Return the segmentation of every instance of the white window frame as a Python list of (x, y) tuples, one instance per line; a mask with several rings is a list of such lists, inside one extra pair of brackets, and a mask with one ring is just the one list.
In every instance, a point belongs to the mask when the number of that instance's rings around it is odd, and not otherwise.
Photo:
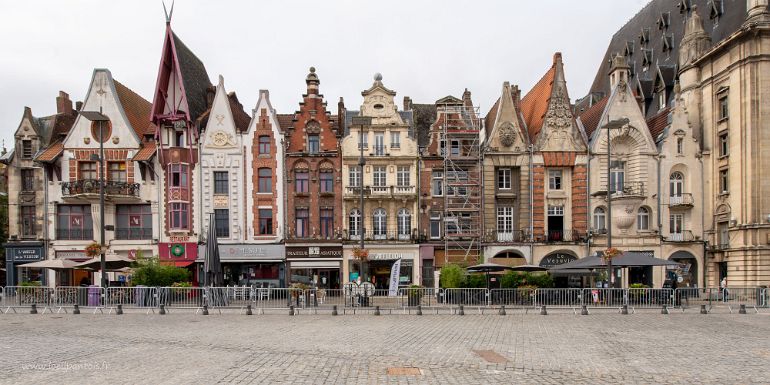
[(643, 206), (638, 209), (637, 216), (637, 231), (644, 231), (649, 230), (650, 216), (650, 210), (646, 207)]
[[(431, 192), (433, 197), (440, 197), (444, 196), (444, 176), (443, 172), (439, 171), (433, 171), (432, 174)], [(437, 193), (437, 187), (439, 191)]]
[(593, 226), (594, 230), (601, 231), (605, 231), (607, 227), (606, 228), (607, 223), (606, 216), (606, 209), (603, 207), (596, 207), (593, 212)]
[(349, 183), (350, 187), (361, 187), (361, 166), (355, 165), (357, 166), (349, 166)]
[(391, 135), (390, 144), (391, 148), (400, 148), (400, 132), (398, 131), (391, 131)]
[(406, 187), (410, 186), (410, 176), (411, 166), (397, 166), (397, 186), (402, 187)]
[(563, 189), (563, 171), (560, 169), (550, 169), (548, 173), (549, 173), (549, 190), (559, 191)]
[(387, 166), (373, 166), (373, 187), (387, 187)]
[(498, 168), (497, 171), (497, 181), (496, 185), (498, 190), (510, 190), (512, 187), (512, 180), (511, 178), (512, 174), (512, 170), (509, 168)]

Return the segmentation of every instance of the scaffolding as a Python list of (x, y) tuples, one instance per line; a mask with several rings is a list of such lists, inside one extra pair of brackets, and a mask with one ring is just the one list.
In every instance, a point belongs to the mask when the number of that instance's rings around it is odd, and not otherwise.
[(481, 140), (481, 124), (478, 107), (459, 104), (437, 104), (438, 120), (441, 124), (440, 145), (443, 158), (444, 200), (443, 216), (445, 248), (445, 263), (451, 262), (469, 264), (477, 263), (482, 254), (480, 244), (483, 232), (482, 207), (483, 202)]

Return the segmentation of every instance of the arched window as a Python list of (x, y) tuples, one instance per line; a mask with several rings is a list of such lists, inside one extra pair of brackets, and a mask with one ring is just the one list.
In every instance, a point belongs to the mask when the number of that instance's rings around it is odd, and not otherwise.
[(411, 216), (410, 212), (405, 208), (403, 208), (398, 211), (397, 220), (398, 218), (398, 235), (399, 239), (406, 240), (410, 239), (411, 229)]
[(649, 230), (650, 212), (648, 208), (644, 207), (639, 207), (637, 215), (637, 230)]
[(683, 193), (683, 188), (684, 178), (682, 172), (673, 172), (670, 176), (670, 197), (681, 197)]
[(361, 233), (361, 213), (359, 209), (356, 208), (350, 211), (349, 218), (349, 222), (348, 226), (350, 237), (353, 239), (360, 239)]
[(594, 230), (602, 232), (606, 229), (606, 213), (604, 207), (598, 207), (594, 210), (593, 219), (593, 226)]
[(386, 239), (386, 227), (387, 229), (386, 221), (387, 217), (385, 209), (379, 208), (374, 210), (373, 217), (373, 234), (375, 239)]

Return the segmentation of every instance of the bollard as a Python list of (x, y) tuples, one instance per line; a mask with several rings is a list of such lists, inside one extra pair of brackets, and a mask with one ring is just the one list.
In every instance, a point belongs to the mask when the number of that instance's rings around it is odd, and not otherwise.
[(76, 304), (74, 305), (73, 314), (80, 314), (80, 309), (78, 304)]
[(294, 316), (295, 314), (294, 310), (294, 306), (292, 305), (291, 305), (289, 310), (289, 314), (290, 316)]
[(30, 314), (38, 314), (37, 307), (37, 305), (36, 304), (32, 304), (31, 307)]
[(545, 305), (543, 305), (542, 307), (541, 305), (540, 315), (548, 315), (547, 310)]
[(420, 316), (423, 315), (421, 305), (419, 305), (418, 304), (417, 309), (416, 315)]
[(464, 309), (463, 305), (459, 305), (458, 314), (458, 315), (463, 316), (464, 316)]
[(374, 316), (375, 314), (375, 316), (379, 316), (381, 315), (380, 310), (380, 306), (375, 306)]
[(203, 308), (202, 315), (209, 315), (208, 307), (207, 305), (203, 305)]
[(122, 304), (118, 304), (117, 307), (116, 311), (116, 315), (122, 315), (123, 313), (123, 311)]
[(165, 315), (166, 313), (165, 305), (161, 303), (159, 313), (161, 315)]
[(669, 311), (666, 305), (663, 305), (662, 307), (661, 314), (669, 314)]
[(745, 304), (741, 304), (739, 310), (739, 314), (747, 314)]
[(708, 311), (706, 309), (706, 305), (701, 305), (700, 310), (700, 314), (708, 314)]
[(626, 315), (628, 315), (628, 306), (624, 304), (621, 309), (621, 314)]
[(247, 305), (247, 310), (246, 315), (251, 315), (253, 314), (252, 309), (251, 303)]
[(586, 305), (582, 305), (581, 311), (581, 315), (589, 315), (589, 313)]
[(334, 305), (333, 308), (332, 312), (332, 316), (337, 316), (338, 314), (338, 312), (337, 305)]
[(501, 315), (506, 315), (506, 311), (504, 305), (502, 305), (499, 310), (498, 314)]

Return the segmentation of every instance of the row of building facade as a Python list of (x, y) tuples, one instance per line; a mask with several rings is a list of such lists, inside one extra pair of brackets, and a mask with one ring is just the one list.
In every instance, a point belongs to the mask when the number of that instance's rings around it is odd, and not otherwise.
[[(713, 42), (694, 2), (653, 1), (629, 23), (641, 23), (667, 7), (681, 11), (679, 20), (669, 12), (658, 25), (663, 41), (667, 36), (663, 24), (682, 22), (681, 34), (673, 37), (673, 71), (657, 60), (640, 69), (631, 51), (616, 50), (617, 33), (600, 72), (606, 80), (573, 105), (570, 101), (561, 56), (558, 52), (538, 83), (525, 94), (505, 81), (491, 109), (485, 113), (476, 108), (469, 92), (419, 104), (404, 96), (401, 107), (378, 73), (356, 110), (347, 108), (342, 97), (331, 110), (320, 92), (320, 76), (310, 67), (298, 108), (293, 114), (278, 114), (264, 89), (249, 113), (220, 77), (213, 85), (203, 63), (167, 25), (155, 90), (150, 102), (113, 78), (109, 70), (95, 69), (84, 101), (73, 106), (66, 92), (56, 98), (57, 114), (38, 118), (27, 107), (16, 130), (14, 148), (0, 159), (8, 166), (10, 240), (6, 246), (7, 285), (33, 280), (75, 285), (95, 279), (89, 271), (60, 275), (15, 267), (25, 262), (57, 258), (85, 260), (85, 248), (104, 226), (109, 255), (157, 255), (164, 262), (186, 267), (202, 278), (203, 246), (209, 226), (215, 226), (226, 283), (283, 286), (298, 282), (334, 289), (362, 274), (384, 289), (394, 262), (401, 259), (401, 284), (437, 285), (438, 268), (448, 263), (474, 264), (482, 260), (511, 265), (527, 263), (550, 267), (592, 254), (611, 245), (622, 250), (680, 262), (679, 274), (688, 286), (712, 286), (728, 275), (732, 286), (766, 284), (770, 281), (770, 212), (764, 212), (763, 158), (766, 106), (757, 101), (769, 90), (767, 49), (768, 13), (767, 0), (750, 0), (732, 34)], [(623, 282), (661, 286), (667, 274), (662, 268), (629, 268), (622, 275)], [(105, 222), (100, 223), (98, 178), (102, 172), (106, 180)], [(578, 275), (555, 274), (558, 286), (586, 285)], [(111, 119), (101, 127), (85, 118), (80, 111), (100, 111)], [(353, 256), (362, 241), (370, 256), (364, 265)], [(98, 152), (100, 139), (105, 149), (104, 170), (100, 170)], [(641, 41), (652, 39), (650, 29), (644, 27)]]

